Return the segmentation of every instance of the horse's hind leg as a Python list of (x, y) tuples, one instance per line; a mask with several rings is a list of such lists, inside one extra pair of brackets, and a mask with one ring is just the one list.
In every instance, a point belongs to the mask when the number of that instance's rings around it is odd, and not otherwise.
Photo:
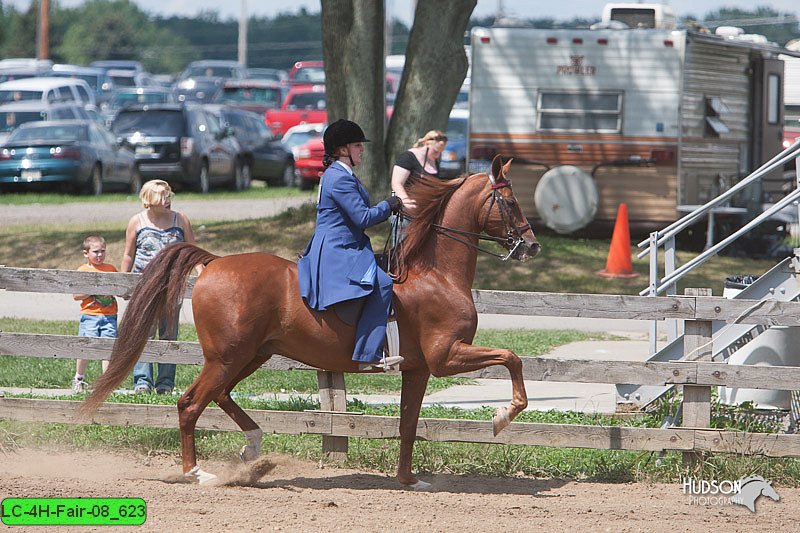
[(199, 375), (178, 401), (178, 408), (183, 470), (184, 474), (195, 479), (201, 483), (209, 482), (217, 479), (215, 475), (204, 472), (197, 467), (195, 433), (196, 422), (209, 403), (219, 397), (226, 389), (232, 380), (241, 373), (243, 367), (251, 361), (240, 360), (235, 363), (223, 365), (220, 360), (236, 360), (236, 357), (216, 357), (207, 359)]
[(400, 452), (397, 476), (399, 482), (416, 490), (427, 490), (431, 485), (417, 479), (412, 470), (413, 449), (421, 406), (430, 374), (427, 368), (418, 370), (402, 372), (402, 381), (400, 427)]
[(522, 371), (522, 360), (513, 352), (506, 349), (477, 346), (461, 342), (457, 342), (452, 348), (446, 360), (432, 368), (432, 373), (437, 377), (454, 375), (481, 369), (495, 365), (504, 365), (509, 371), (512, 383), (512, 400), (509, 407), (498, 408), (493, 417), (493, 430), (495, 436), (503, 429), (521, 412), (527, 407), (528, 403)]
[(262, 431), (255, 421), (237, 404), (232, 399), (230, 394), (234, 387), (242, 380), (249, 376), (269, 359), (271, 355), (256, 358), (243, 369), (230, 383), (225, 389), (223, 393), (218, 396), (215, 401), (242, 430), (248, 443), (240, 450), (240, 458), (245, 462), (254, 460), (260, 455), (261, 447)]

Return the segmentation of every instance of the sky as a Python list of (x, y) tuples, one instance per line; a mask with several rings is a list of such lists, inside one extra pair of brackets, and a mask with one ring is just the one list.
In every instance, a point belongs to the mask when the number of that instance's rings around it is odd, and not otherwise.
[[(545, 17), (564, 20), (579, 16), (587, 18), (599, 17), (605, 2), (601, 0), (479, 0), (472, 16), (485, 16), (495, 14), (501, 6), (505, 14), (528, 18), (541, 18)], [(204, 10), (216, 10), (223, 19), (239, 17), (243, 0), (133, 0), (141, 9), (152, 14), (167, 16), (171, 15), (194, 16)], [(710, 12), (725, 7), (738, 7), (749, 11), (756, 6), (770, 7), (782, 13), (792, 13), (800, 18), (800, 1), (796, 0), (672, 0), (667, 2), (679, 18), (686, 15), (692, 15), (701, 20)], [(292, 13), (304, 7), (312, 13), (320, 10), (320, 0), (244, 0), (251, 15), (272, 17), (279, 13)], [(414, 0), (387, 0), (387, 11), (409, 25), (413, 16)], [(3, 0), (4, 6), (13, 5), (19, 9), (27, 9), (31, 0)], [(66, 8), (81, 4), (84, 0), (53, 0)]]

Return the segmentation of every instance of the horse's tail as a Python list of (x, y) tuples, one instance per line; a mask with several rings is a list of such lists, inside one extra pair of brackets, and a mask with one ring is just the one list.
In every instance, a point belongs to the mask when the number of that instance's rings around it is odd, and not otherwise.
[(129, 302), (123, 319), (118, 330), (118, 336), (114, 343), (108, 368), (94, 384), (93, 391), (80, 408), (80, 417), (89, 418), (101, 404), (129, 374), (138, 360), (152, 331), (153, 326), (160, 317), (166, 315), (169, 323), (174, 324), (178, 319), (176, 303), (182, 299), (189, 273), (198, 264), (206, 265), (219, 257), (194, 245), (185, 243), (177, 243), (163, 250), (149, 263), (142, 273), (141, 279), (135, 288)]

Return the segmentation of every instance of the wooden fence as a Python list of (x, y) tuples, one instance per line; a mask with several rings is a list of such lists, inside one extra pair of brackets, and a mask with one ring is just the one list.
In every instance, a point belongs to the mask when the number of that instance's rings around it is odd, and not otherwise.
[[(652, 451), (723, 452), (781, 457), (800, 456), (800, 435), (757, 433), (709, 428), (711, 408), (711, 387), (721, 386), (787, 390), (797, 389), (800, 382), (800, 367), (745, 366), (711, 362), (711, 320), (775, 326), (800, 326), (800, 303), (769, 301), (753, 307), (753, 301), (733, 300), (705, 295), (653, 297), (494, 291), (472, 291), (478, 312), (517, 315), (653, 320), (672, 318), (685, 320), (685, 351), (698, 350), (690, 362), (650, 362), (575, 360), (523, 357), (523, 372), (526, 380), (565, 382), (684, 386), (683, 427), (651, 428), (557, 424), (513, 423), (495, 437), (489, 421), (437, 419), (419, 419), (417, 437), (425, 440)], [(335, 457), (347, 451), (347, 437), (399, 438), (399, 418), (347, 413), (343, 375), (319, 370), (321, 410), (313, 412), (247, 411), (266, 433), (323, 435), (323, 448)], [(0, 288), (10, 291), (130, 295), (139, 275), (91, 273), (73, 271), (8, 268), (0, 267)], [(0, 354), (48, 358), (101, 359), (108, 356), (114, 339), (0, 332)], [(177, 410), (172, 406), (117, 404), (105, 403), (93, 418), (91, 423), (166, 428), (178, 428)], [(73, 418), (78, 402), (58, 400), (0, 398), (0, 419), (36, 422), (75, 423)], [(148, 341), (141, 360), (193, 364), (203, 363), (199, 344), (191, 342)], [(219, 408), (206, 409), (197, 427), (230, 432), (239, 430)], [(280, 370), (317, 370), (277, 355), (263, 367)], [(461, 375), (474, 378), (509, 379), (507, 369), (498, 366)], [(191, 282), (186, 295), (191, 297)]]

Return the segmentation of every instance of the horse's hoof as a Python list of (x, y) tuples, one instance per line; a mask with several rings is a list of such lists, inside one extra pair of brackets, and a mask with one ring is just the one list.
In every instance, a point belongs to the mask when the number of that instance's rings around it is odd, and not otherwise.
[(432, 490), (432, 484), (419, 480), (417, 482), (408, 486), (408, 488), (414, 491), (419, 492), (424, 492)]
[(218, 482), (218, 478), (216, 475), (206, 472), (199, 468), (199, 466), (196, 466), (188, 472), (183, 475), (193, 481), (197, 482), (202, 485), (213, 485)]
[(508, 408), (503, 407), (496, 409), (496, 410), (492, 420), (493, 422), (493, 430), (494, 436), (497, 436), (503, 429), (509, 425), (511, 421), (508, 412)]
[(239, 455), (241, 460), (246, 463), (253, 461), (259, 457), (259, 453), (258, 449), (254, 446), (250, 445), (246, 445), (242, 447)]

